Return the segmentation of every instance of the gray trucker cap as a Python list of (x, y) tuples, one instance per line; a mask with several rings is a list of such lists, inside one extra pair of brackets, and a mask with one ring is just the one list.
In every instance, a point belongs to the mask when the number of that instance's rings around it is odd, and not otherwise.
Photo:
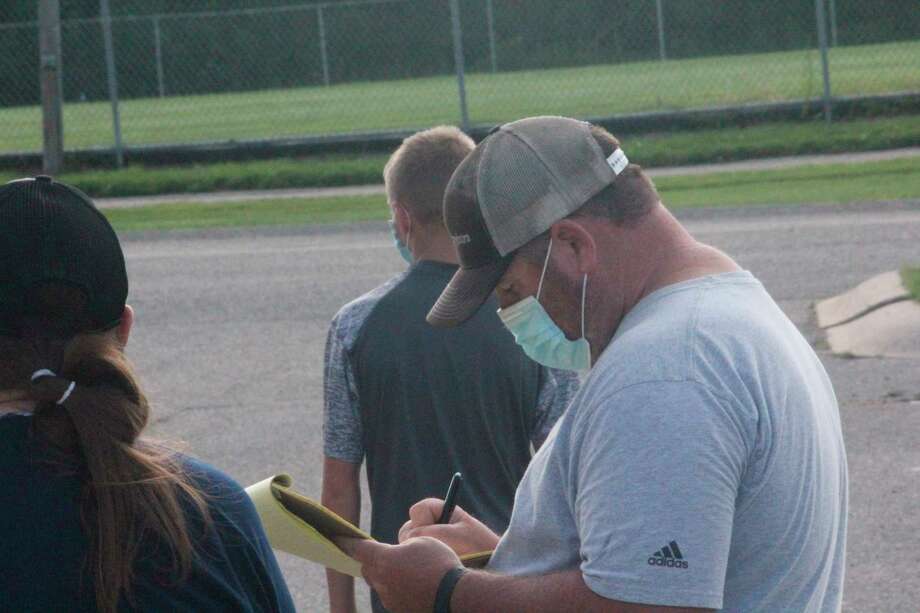
[(444, 220), (458, 253), (461, 266), (426, 317), (433, 326), (446, 327), (457, 325), (472, 316), (489, 296), (509, 265), (516, 250), (551, 227), (554, 223), (576, 211), (592, 197), (614, 181), (629, 163), (621, 148), (606, 158), (590, 131), (590, 124), (569, 118), (544, 116), (524, 119), (498, 127), (466, 157), (452, 176), (445, 193)]

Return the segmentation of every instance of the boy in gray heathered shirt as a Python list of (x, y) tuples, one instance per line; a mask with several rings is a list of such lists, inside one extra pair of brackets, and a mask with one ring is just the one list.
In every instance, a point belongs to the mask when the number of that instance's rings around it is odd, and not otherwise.
[[(603, 611), (672, 611), (696, 608), (738, 611), (835, 611), (840, 608), (846, 544), (847, 471), (837, 403), (829, 380), (815, 353), (758, 282), (723, 253), (693, 239), (660, 202), (651, 181), (627, 160), (614, 136), (574, 119), (529, 118), (503, 126), (475, 149), (454, 173), (445, 198), (445, 220), (457, 246), (462, 266), (427, 318), (434, 325), (453, 325), (464, 320), (494, 289), (501, 305), (499, 315), (529, 356), (550, 367), (591, 370), (579, 392), (531, 463), (518, 489), (509, 527), (501, 538), (458, 508), (449, 525), (433, 525), (444, 503), (431, 498), (414, 505), (397, 547), (343, 542), (364, 565), (362, 572), (390, 609), (402, 611)], [(495, 548), (487, 571), (463, 570), (456, 554)]]
[[(378, 542), (395, 543), (409, 507), (421, 498), (442, 493), (455, 471), (467, 476), (461, 497), (465, 506), (496, 532), (507, 528), (517, 486), (532, 456), (532, 447), (539, 448), (578, 387), (574, 373), (548, 369), (527, 358), (495, 315), (496, 303), (482, 308), (466, 325), (450, 330), (433, 329), (424, 318), (457, 269), (456, 255), (440, 214), (441, 199), (450, 176), (475, 143), (456, 128), (438, 127), (410, 135), (391, 156), (384, 173), (395, 238), (403, 256), (412, 261), (409, 270), (344, 306), (330, 325), (325, 356), (323, 504), (357, 525), (361, 508), (360, 473), (364, 463), (371, 506), (370, 533)], [(328, 570), (330, 611), (340, 613), (356, 609), (352, 577)], [(477, 364), (483, 355), (500, 367), (484, 374)], [(377, 598), (372, 594), (372, 611), (385, 611)]]

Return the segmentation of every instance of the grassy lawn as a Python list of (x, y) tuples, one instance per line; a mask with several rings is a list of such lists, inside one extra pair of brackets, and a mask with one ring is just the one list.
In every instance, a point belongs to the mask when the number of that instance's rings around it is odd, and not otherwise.
[(920, 166), (914, 158), (872, 163), (840, 165), (815, 165), (783, 170), (725, 173), (697, 176), (666, 177), (656, 180), (664, 202), (672, 208), (746, 205), (815, 203), (830, 204), (852, 202), (893, 200), (920, 198)]
[(285, 199), (207, 204), (193, 203), (176, 203), (125, 209), (108, 209), (103, 211), (117, 231), (140, 231), (174, 229), (230, 228), (238, 227), (282, 225), (302, 225), (326, 223), (342, 223), (373, 220), (384, 220), (390, 217), (384, 196), (361, 196), (353, 197), (302, 199)]
[[(662, 177), (657, 182), (663, 201), (673, 208), (770, 204), (791, 204), (805, 202), (832, 203), (920, 198), (920, 165), (909, 159), (855, 165), (809, 166), (799, 168), (773, 171), (722, 173), (702, 176)], [(267, 225), (299, 225), (388, 219), (389, 214), (383, 195), (312, 199), (287, 199), (209, 204), (181, 203), (126, 209), (109, 209), (104, 211), (118, 231), (233, 227)]]
[(904, 267), (901, 272), (903, 282), (905, 286), (912, 295), (915, 300), (920, 301), (920, 267)]
[[(817, 97), (822, 91), (820, 59), (816, 50), (723, 56), (662, 62), (641, 62), (534, 71), (466, 75), (470, 121), (479, 124), (491, 124), (535, 114), (561, 114), (579, 117), (594, 117), (641, 111), (694, 108)], [(131, 145), (277, 138), (310, 135), (427, 127), (441, 123), (459, 123), (459, 109), (455, 79), (451, 76), (431, 78), (238, 93), (126, 100), (121, 105), (123, 139)], [(920, 90), (920, 41), (833, 48), (830, 53), (833, 95), (869, 94)], [(65, 146), (69, 149), (112, 145), (112, 128), (109, 102), (69, 103), (64, 106)], [(41, 150), (41, 115), (39, 107), (0, 108), (0, 152)]]
[[(920, 117), (908, 116), (832, 123), (829, 127), (822, 122), (764, 124), (751, 127), (677, 133), (625, 136), (623, 142), (631, 160), (646, 167), (656, 167), (794, 154), (871, 150), (920, 145)], [(95, 170), (62, 174), (60, 178), (79, 187), (94, 197), (129, 196), (235, 190), (352, 185), (379, 183), (387, 155), (340, 156), (221, 163), (175, 167), (131, 167), (121, 170)], [(0, 172), (0, 183), (14, 178), (16, 174)]]
[[(229, 162), (171, 167), (153, 167), (133, 166), (120, 170), (91, 170), (66, 173), (58, 176), (60, 180), (75, 185), (93, 197), (138, 196), (177, 193), (195, 193), (234, 190), (273, 189), (300, 187), (324, 187), (382, 183), (382, 171), (388, 155), (353, 156), (338, 155), (297, 159), (286, 158), (243, 162)], [(12, 172), (0, 171), (0, 183), (15, 178)]]

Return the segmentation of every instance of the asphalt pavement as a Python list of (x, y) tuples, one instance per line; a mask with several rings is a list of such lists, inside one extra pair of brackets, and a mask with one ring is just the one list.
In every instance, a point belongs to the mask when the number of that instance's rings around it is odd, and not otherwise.
[[(137, 323), (129, 349), (154, 403), (153, 433), (173, 441), (184, 441), (188, 451), (219, 467), (246, 485), (278, 472), (292, 473), (297, 488), (317, 498), (320, 491), (322, 452), (322, 360), (327, 325), (338, 308), (404, 268), (384, 224), (370, 223), (348, 226), (137, 235), (124, 237)], [(846, 359), (830, 355), (815, 324), (812, 303), (841, 292), (878, 273), (920, 260), (920, 202), (873, 205), (695, 210), (680, 215), (695, 236), (728, 252), (756, 275), (818, 350), (836, 386), (844, 427), (852, 482), (845, 611), (917, 611), (920, 606), (920, 567), (915, 557), (920, 545), (920, 359)], [(281, 553), (279, 558), (300, 611), (323, 611), (327, 607), (323, 569)]]

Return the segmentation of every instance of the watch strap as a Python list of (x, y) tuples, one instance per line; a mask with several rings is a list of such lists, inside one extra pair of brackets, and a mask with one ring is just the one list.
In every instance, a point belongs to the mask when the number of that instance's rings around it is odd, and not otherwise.
[(450, 603), (455, 586), (460, 579), (468, 570), (461, 566), (450, 569), (443, 577), (439, 584), (436, 594), (433, 613), (450, 613)]

